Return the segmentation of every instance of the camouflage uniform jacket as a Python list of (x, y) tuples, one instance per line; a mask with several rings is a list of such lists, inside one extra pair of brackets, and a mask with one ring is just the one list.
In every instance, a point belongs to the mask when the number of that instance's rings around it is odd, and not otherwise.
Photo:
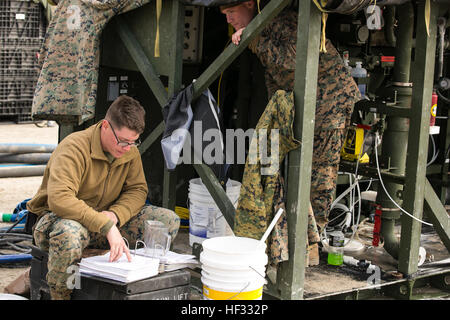
[[(349, 125), (350, 118), (355, 100), (361, 97), (356, 83), (347, 69), (337, 51), (328, 39), (326, 45), (327, 53), (320, 53), (318, 69), (318, 78), (315, 123), (315, 131), (338, 129), (342, 129)], [(293, 91), (295, 76), (297, 29), (297, 23), (298, 17), (295, 11), (285, 9), (266, 26), (258, 37), (251, 42), (249, 47), (258, 57), (266, 70), (266, 81), (269, 97), (278, 89)]]
[[(255, 130), (256, 135), (252, 138), (245, 167), (238, 205), (236, 210), (234, 230), (236, 236), (240, 236), (260, 239), (272, 220), (275, 211), (284, 206), (279, 202), (284, 202), (282, 186), (280, 174), (280, 165), (288, 152), (299, 147), (301, 143), (293, 137), (294, 104), (293, 99), (293, 93), (280, 90), (275, 92), (259, 120)], [(277, 263), (288, 259), (288, 244), (287, 223), (285, 211), (268, 240), (269, 248), (270, 263)], [(308, 241), (319, 242), (319, 237), (317, 227), (312, 210), (308, 207)], [(267, 142), (267, 151), (265, 155), (261, 150)], [(278, 144), (278, 154), (271, 148)], [(268, 140), (262, 139), (261, 135), (266, 136)], [(263, 158), (267, 155), (270, 160)]]
[(110, 163), (102, 148), (100, 138), (101, 121), (87, 129), (73, 133), (62, 140), (52, 154), (46, 167), (41, 185), (36, 194), (27, 204), (27, 209), (40, 216), (50, 211), (54, 213), (60, 218), (74, 220), (80, 223), (90, 231), (105, 234), (112, 225), (112, 220), (100, 212), (106, 210), (114, 212), (118, 218), (120, 228), (141, 210), (145, 203), (148, 191), (140, 154), (137, 148), (132, 148), (120, 158), (115, 159)]
[(32, 108), (33, 119), (49, 119), (67, 121), (79, 124), (94, 117), (96, 100), (99, 62), (99, 38), (103, 28), (113, 16), (140, 7), (151, 0), (60, 0), (48, 28), (40, 54), (39, 61), (41, 72), (36, 86)]

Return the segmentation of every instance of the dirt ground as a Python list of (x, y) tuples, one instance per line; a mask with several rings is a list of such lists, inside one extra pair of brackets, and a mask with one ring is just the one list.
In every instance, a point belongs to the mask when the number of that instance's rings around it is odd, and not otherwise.
[[(33, 124), (17, 124), (10, 122), (0, 122), (0, 144), (5, 143), (57, 144), (58, 140), (58, 126), (49, 127), (47, 126), (40, 128)], [(42, 180), (40, 175), (35, 177), (0, 178), (0, 213), (12, 213), (17, 204), (23, 200), (32, 197), (37, 190)], [(28, 268), (5, 268), (0, 265), (0, 293), (4, 292), (4, 287), (15, 279)], [(0, 223), (0, 227), (9, 227), (11, 223)]]

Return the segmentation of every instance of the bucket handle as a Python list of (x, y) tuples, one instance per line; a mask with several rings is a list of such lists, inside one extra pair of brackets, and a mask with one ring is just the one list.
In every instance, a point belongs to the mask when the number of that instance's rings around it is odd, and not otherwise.
[(266, 278), (265, 280), (265, 276), (261, 275), (256, 269), (249, 265), (248, 267), (254, 271), (262, 278), (266, 281), (264, 282), (267, 283)]
[[(225, 300), (231, 300), (235, 297), (237, 296), (247, 288), (251, 283), (252, 282), (248, 282), (239, 292), (227, 299)], [(260, 276), (264, 279), (266, 285), (267, 282), (264, 276), (259, 273), (256, 269), (249, 265), (248, 267), (254, 271)]]
[(241, 290), (234, 295), (232, 296), (225, 300), (231, 300), (237, 296), (241, 293), (249, 286), (251, 282), (248, 282)]

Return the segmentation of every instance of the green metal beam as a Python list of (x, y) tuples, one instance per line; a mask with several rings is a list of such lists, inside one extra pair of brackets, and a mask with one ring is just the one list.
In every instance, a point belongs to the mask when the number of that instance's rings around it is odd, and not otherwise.
[[(445, 185), (449, 183), (449, 179), (448, 175), (449, 169), (449, 162), (445, 161), (445, 157), (443, 157), (440, 176), (443, 183)], [(450, 146), (450, 124), (447, 120), (447, 122), (445, 125), (441, 127), (441, 130), (445, 128), (446, 132), (445, 138), (442, 144), (441, 145), (442, 150), (447, 150)], [(440, 190), (440, 194), (441, 202), (445, 204), (447, 196), (447, 188), (445, 187), (441, 187)], [(447, 116), (450, 117), (450, 109), (447, 109)]]
[(161, 135), (164, 131), (165, 126), (163, 121), (158, 124), (158, 125), (144, 140), (139, 147), (140, 154), (142, 155)]
[(281, 274), (281, 280), (278, 284), (282, 299), (303, 299), (305, 274), (308, 212), (310, 201), (311, 163), (312, 158), (316, 96), (321, 20), (320, 12), (311, 1), (300, 1), (299, 6), (296, 54), (296, 64), (294, 90), (295, 116), (294, 121), (294, 136), (302, 142), (301, 148), (289, 152), (289, 158), (287, 184), (287, 203), (286, 208), (288, 228), (289, 254), (289, 260), (282, 263)]
[(385, 103), (387, 102), (373, 101), (367, 101), (363, 100), (355, 105), (355, 110), (361, 110), (367, 112), (377, 113), (384, 114), (395, 117), (409, 118), (411, 114), (409, 109), (402, 107), (394, 106), (390, 106)]
[[(136, 38), (127, 25), (127, 23), (123, 17), (117, 15), (116, 20), (116, 29), (121, 39), (130, 53), (139, 69), (161, 106), (164, 106), (168, 100), (168, 94), (165, 89), (154, 68)], [(229, 224), (233, 228), (234, 215), (235, 209), (219, 182), (212, 172), (211, 169), (204, 164), (197, 164), (193, 166), (199, 174)], [(182, 64), (182, 45), (180, 30), (183, 20), (181, 4), (174, 0), (172, 13), (173, 17), (172, 30), (177, 30), (174, 34), (173, 50), (174, 62), (169, 80), (169, 89), (171, 94), (175, 92), (181, 85), (181, 69), (180, 60)], [(173, 207), (175, 202), (174, 200), (175, 188), (175, 174), (165, 171), (164, 176), (163, 201), (163, 205), (167, 207)], [(141, 154), (145, 152), (151, 144), (155, 142), (164, 129), (164, 124), (162, 121), (144, 141), (139, 150)]]
[(207, 188), (215, 202), (219, 208), (225, 219), (231, 228), (233, 229), (234, 225), (235, 209), (232, 203), (228, 197), (222, 186), (210, 168), (204, 164), (193, 164), (193, 166)]
[[(132, 57), (160, 105), (162, 107), (168, 102), (168, 94), (163, 85), (152, 64), (146, 55), (140, 44), (128, 26), (126, 20), (120, 15), (115, 18), (115, 27), (119, 36)], [(139, 149), (141, 154), (142, 154), (154, 143), (164, 130), (164, 122), (161, 122), (154, 130), (154, 131), (147, 136)], [(171, 82), (172, 90), (174, 90), (176, 83), (172, 79)], [(177, 68), (181, 69), (179, 66), (174, 64), (173, 68)], [(173, 73), (179, 72), (175, 70)]]
[(184, 5), (180, 1), (176, 0), (172, 0), (171, 25), (170, 27), (172, 35), (171, 38), (172, 39), (171, 48), (169, 54), (171, 58), (171, 63), (168, 67), (169, 69), (168, 92), (168, 96), (170, 97), (174, 94), (179, 91), (182, 85), (183, 56), (183, 44), (184, 36), (183, 38), (184, 26), (184, 16), (185, 12)]
[(245, 49), (250, 43), (276, 15), (292, 1), (290, 0), (271, 0), (264, 8), (250, 23), (245, 29), (240, 42), (237, 46), (231, 43), (200, 76), (193, 85), (193, 99), (198, 98), (204, 90), (206, 90), (209, 86)]
[[(254, 18), (246, 28), (239, 45), (230, 44), (224, 51), (202, 74), (193, 85), (193, 99), (198, 98), (204, 90), (206, 90), (209, 86), (242, 52), (248, 45), (252, 39), (256, 37), (261, 31), (271, 20), (275, 16), (291, 1), (289, 0), (273, 0)], [(234, 228), (234, 221), (235, 209), (228, 197), (222, 186), (209, 167), (204, 164), (193, 164), (194, 168), (197, 172), (221, 211), (231, 228)]]
[(168, 95), (163, 84), (160, 79), (153, 66), (146, 55), (140, 44), (128, 26), (127, 21), (122, 16), (118, 15), (115, 19), (115, 27), (120, 38), (123, 42), (139, 69), (162, 108), (167, 103), (168, 99)]
[[(170, 30), (172, 34), (171, 39), (170, 52), (170, 64), (168, 67), (169, 71), (168, 92), (169, 97), (173, 95), (180, 90), (182, 83), (183, 51), (184, 12), (184, 6), (179, 0), (172, 0), (172, 6)], [(164, 170), (163, 181), (163, 207), (174, 210), (176, 205), (176, 192), (177, 174), (176, 169), (170, 172), (165, 166)]]
[[(379, 179), (377, 167), (370, 167), (369, 165), (360, 163), (358, 166), (358, 175), (359, 175), (376, 179)], [(405, 176), (400, 174), (392, 173), (385, 170), (380, 170), (383, 181), (387, 181), (392, 182), (399, 184), (404, 184)], [(342, 159), (339, 166), (339, 170), (345, 172), (356, 172), (356, 162), (342, 161)]]
[(450, 218), (446, 210), (439, 199), (430, 183), (426, 179), (425, 184), (425, 189), (424, 193), (425, 199), (424, 211), (429, 219), (433, 224), (434, 228), (436, 232), (447, 249), (450, 253)]
[[(412, 102), (406, 164), (405, 173), (404, 200), (403, 205), (404, 209), (418, 219), (422, 219), (424, 196), (424, 188), (426, 177), (426, 169), (429, 129), (429, 105), (432, 92), (436, 43), (436, 21), (437, 7), (432, 1), (429, 20), (429, 37), (427, 33), (425, 19), (425, 2), (418, 3), (418, 4), (417, 16), (416, 39), (415, 57), (413, 78), (414, 88), (412, 95)], [(410, 275), (417, 272), (420, 243), (421, 223), (405, 214), (402, 214), (402, 224), (398, 268), (403, 274)]]

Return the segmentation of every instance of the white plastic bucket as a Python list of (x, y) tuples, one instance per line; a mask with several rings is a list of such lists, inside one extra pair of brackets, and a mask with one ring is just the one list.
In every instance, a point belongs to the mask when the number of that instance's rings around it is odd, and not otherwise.
[[(189, 191), (188, 195), (189, 201), (189, 243), (191, 247), (194, 242), (201, 243), (207, 239), (226, 235), (227, 223), (224, 217), (220, 211), (206, 187), (202, 182), (201, 178), (191, 179), (189, 185)], [(230, 179), (227, 187), (226, 192), (231, 202), (236, 206), (239, 198), (241, 183)]]
[(202, 271), (203, 297), (207, 300), (261, 300), (265, 282), (265, 269), (268, 259), (265, 251), (266, 245), (254, 239), (241, 237), (228, 236), (226, 237), (218, 237), (205, 240), (202, 244), (203, 250), (200, 256), (200, 261), (202, 265)]

